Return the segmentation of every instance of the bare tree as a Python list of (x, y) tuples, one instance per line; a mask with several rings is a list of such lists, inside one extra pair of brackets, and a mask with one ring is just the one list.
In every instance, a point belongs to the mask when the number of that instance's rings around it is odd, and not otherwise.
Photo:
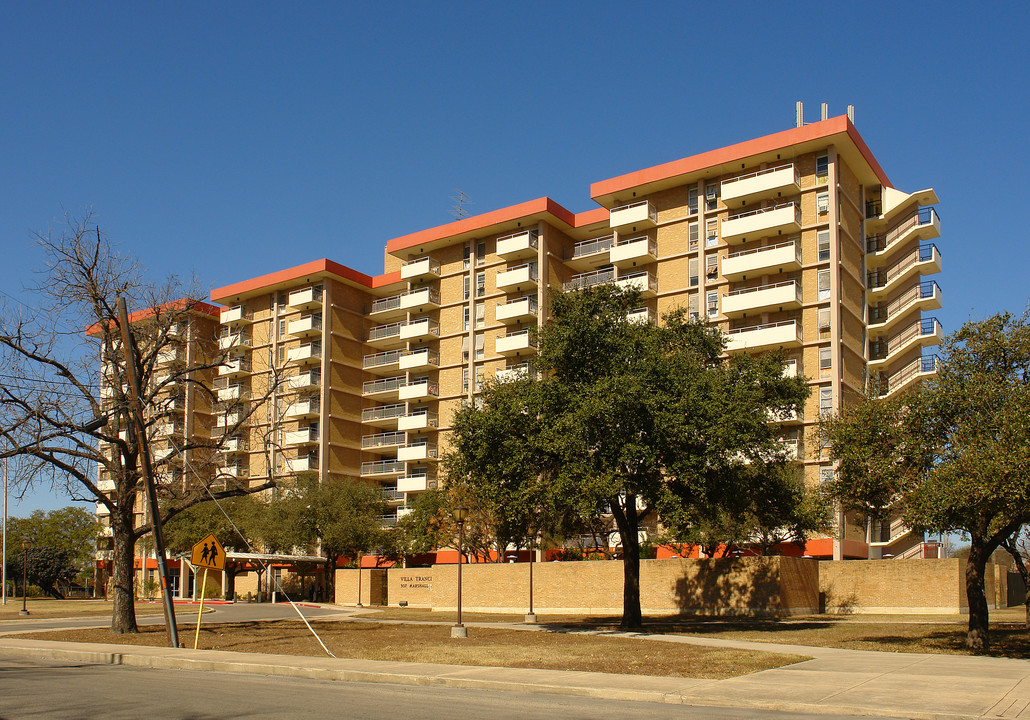
[[(144, 435), (158, 487), (164, 521), (209, 498), (249, 494), (275, 486), (273, 476), (258, 484), (227, 477), (218, 471), (223, 444), (240, 430), (275, 391), (279, 381), (273, 373), (264, 395), (221, 402), (210, 384), (216, 369), (231, 360), (212, 332), (200, 332), (202, 323), (216, 324), (215, 309), (199, 301), (195, 285), (186, 288), (174, 275), (158, 286), (149, 282), (136, 259), (116, 252), (89, 214), (80, 219), (68, 219), (61, 231), (35, 235), (46, 261), (34, 294), (39, 307), (7, 304), (0, 311), (0, 434), (5, 440), (0, 457), (22, 456), (24, 483), (50, 483), (75, 499), (93, 501), (109, 518), (112, 547), (113, 602), (112, 632), (137, 632), (132, 579), (135, 543), (152, 531), (151, 518), (140, 512), (144, 486), (142, 453), (127, 402), (127, 374), (115, 299), (124, 296), (131, 311), (129, 329), (144, 415)], [(218, 435), (199, 417), (220, 417)], [(206, 410), (202, 416), (191, 414), (186, 397)], [(182, 421), (192, 426), (174, 432)]]

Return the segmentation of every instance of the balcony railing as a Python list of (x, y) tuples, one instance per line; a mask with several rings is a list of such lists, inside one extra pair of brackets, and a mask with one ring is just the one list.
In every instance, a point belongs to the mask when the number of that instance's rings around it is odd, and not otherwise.
[(407, 261), (402, 266), (400, 271), (402, 280), (412, 279), (426, 275), (432, 275), (439, 276), (441, 273), (441, 266), (439, 262), (428, 257), (424, 257)]
[(939, 363), (939, 357), (935, 354), (928, 354), (914, 360), (886, 379), (886, 383), (878, 388), (880, 396), (892, 394), (903, 387), (916, 377), (936, 373)]
[(399, 309), (402, 295), (396, 295), (390, 297), (378, 299), (371, 304), (369, 314), (373, 314), (390, 310)]
[(406, 323), (402, 321), (389, 324), (372, 327), (369, 331), (368, 341), (371, 342), (388, 338), (399, 337), (401, 328)]
[(614, 235), (609, 235), (604, 237), (586, 240), (575, 243), (572, 249), (571, 259), (578, 259), (588, 257), (600, 253), (609, 251), (614, 242)]
[(653, 274), (646, 271), (641, 271), (633, 273), (622, 275), (617, 279), (615, 284), (619, 287), (625, 289), (631, 289), (644, 294), (657, 293), (658, 283), (657, 278)]
[(933, 226), (938, 229), (941, 221), (934, 207), (921, 207), (903, 218), (885, 233), (867, 237), (867, 252), (872, 253), (882, 252), (888, 248), (914, 228), (926, 226)]
[(392, 350), (375, 354), (365, 355), (363, 359), (363, 369), (375, 368), (387, 365), (397, 364), (404, 351), (400, 350)]
[(887, 287), (890, 283), (903, 276), (918, 263), (940, 263), (940, 254), (935, 244), (931, 243), (923, 243), (906, 254), (888, 268), (874, 271), (867, 274), (867, 289), (872, 290), (879, 290)]
[(362, 422), (370, 422), (394, 419), (405, 415), (406, 411), (406, 405), (402, 403), (362, 409)]
[(574, 276), (568, 281), (564, 283), (564, 290), (569, 291), (584, 289), (597, 285), (615, 281), (614, 269), (609, 268), (591, 272), (579, 274)]
[(800, 190), (800, 173), (791, 163), (756, 171), (729, 179), (721, 182), (721, 195), (724, 201), (747, 198), (765, 194), (769, 194), (778, 189), (792, 187)]
[(878, 324), (883, 323), (905, 311), (914, 304), (924, 300), (936, 299), (938, 308), (941, 290), (935, 281), (925, 281), (911, 288), (884, 306), (879, 306), (870, 308), (869, 324)]
[(654, 206), (647, 200), (643, 200), (614, 208), (610, 212), (610, 224), (612, 228), (633, 224), (657, 224), (657, 212)]
[(368, 476), (392, 474), (402, 475), (405, 469), (405, 465), (404, 461), (390, 460), (367, 462), (362, 462), (360, 469), (361, 476)]
[(887, 359), (907, 346), (914, 340), (933, 336), (940, 338), (943, 333), (941, 323), (934, 317), (923, 318), (909, 326), (896, 335), (889, 338), (885, 341), (878, 341), (870, 343), (870, 361), (878, 361)]
[(402, 387), (406, 384), (406, 379), (403, 375), (394, 377), (371, 381), (367, 381), (362, 384), (362, 391), (363, 395), (368, 395), (394, 391)]
[(406, 441), (406, 432), (387, 432), (363, 436), (361, 443), (362, 449), (378, 448), (403, 445)]
[(311, 287), (290, 291), (288, 299), (288, 305), (292, 308), (298, 308), (307, 309), (321, 305), (323, 297), (323, 286), (313, 286)]

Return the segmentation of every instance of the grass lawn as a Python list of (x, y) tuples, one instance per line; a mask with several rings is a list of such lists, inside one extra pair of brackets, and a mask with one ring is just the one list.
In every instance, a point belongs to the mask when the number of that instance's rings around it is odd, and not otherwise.
[[(27, 598), (26, 603), (27, 610), (31, 613), (28, 617), (19, 615), (23, 603), (20, 597), (16, 599), (8, 597), (6, 605), (0, 605), (0, 621), (7, 620), (25, 621), (35, 619), (47, 619), (73, 617), (110, 616), (112, 612), (112, 603), (101, 600), (57, 600), (46, 598)], [(162, 612), (162, 605), (136, 601), (136, 612), (138, 616), (157, 614)]]
[[(376, 660), (566, 670), (715, 679), (747, 674), (804, 660), (803, 656), (758, 652), (751, 652), (642, 640), (587, 635), (535, 632), (472, 627), (467, 640), (451, 639), (448, 625), (359, 623), (325, 621), (315, 626), (323, 641), (337, 657)], [(324, 653), (302, 623), (295, 621), (202, 625), (199, 648), (289, 655), (320, 656)], [(19, 637), (52, 640), (163, 646), (167, 643), (164, 626), (143, 627), (138, 635), (114, 635), (105, 629), (73, 630), (26, 634)], [(179, 624), (182, 641), (191, 648), (196, 625)]]

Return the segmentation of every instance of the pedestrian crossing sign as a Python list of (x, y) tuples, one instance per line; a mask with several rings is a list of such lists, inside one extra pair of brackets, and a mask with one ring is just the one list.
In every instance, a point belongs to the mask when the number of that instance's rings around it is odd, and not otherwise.
[(223, 571), (225, 563), (225, 550), (212, 533), (192, 547), (191, 562), (194, 566)]

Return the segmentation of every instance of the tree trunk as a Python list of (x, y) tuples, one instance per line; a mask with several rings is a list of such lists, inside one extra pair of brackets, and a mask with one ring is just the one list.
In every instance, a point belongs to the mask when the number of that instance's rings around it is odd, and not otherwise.
[(131, 509), (126, 513), (129, 518), (117, 518), (112, 513), (113, 543), (112, 582), (113, 605), (111, 631), (117, 634), (138, 632), (134, 606), (134, 585), (133, 581), (134, 541), (131, 523)]
[(965, 575), (967, 599), (969, 610), (968, 630), (966, 644), (973, 652), (982, 653), (990, 649), (988, 605), (985, 590), (985, 574), (986, 562), (989, 555), (983, 546), (983, 542), (974, 536), (972, 537)]
[(635, 495), (627, 493), (623, 512), (614, 511), (614, 515), (620, 532), (623, 550), (623, 567), (624, 571), (623, 614), (620, 630), (642, 630), (642, 615), (640, 605), (639, 574), (640, 568), (638, 525)]

